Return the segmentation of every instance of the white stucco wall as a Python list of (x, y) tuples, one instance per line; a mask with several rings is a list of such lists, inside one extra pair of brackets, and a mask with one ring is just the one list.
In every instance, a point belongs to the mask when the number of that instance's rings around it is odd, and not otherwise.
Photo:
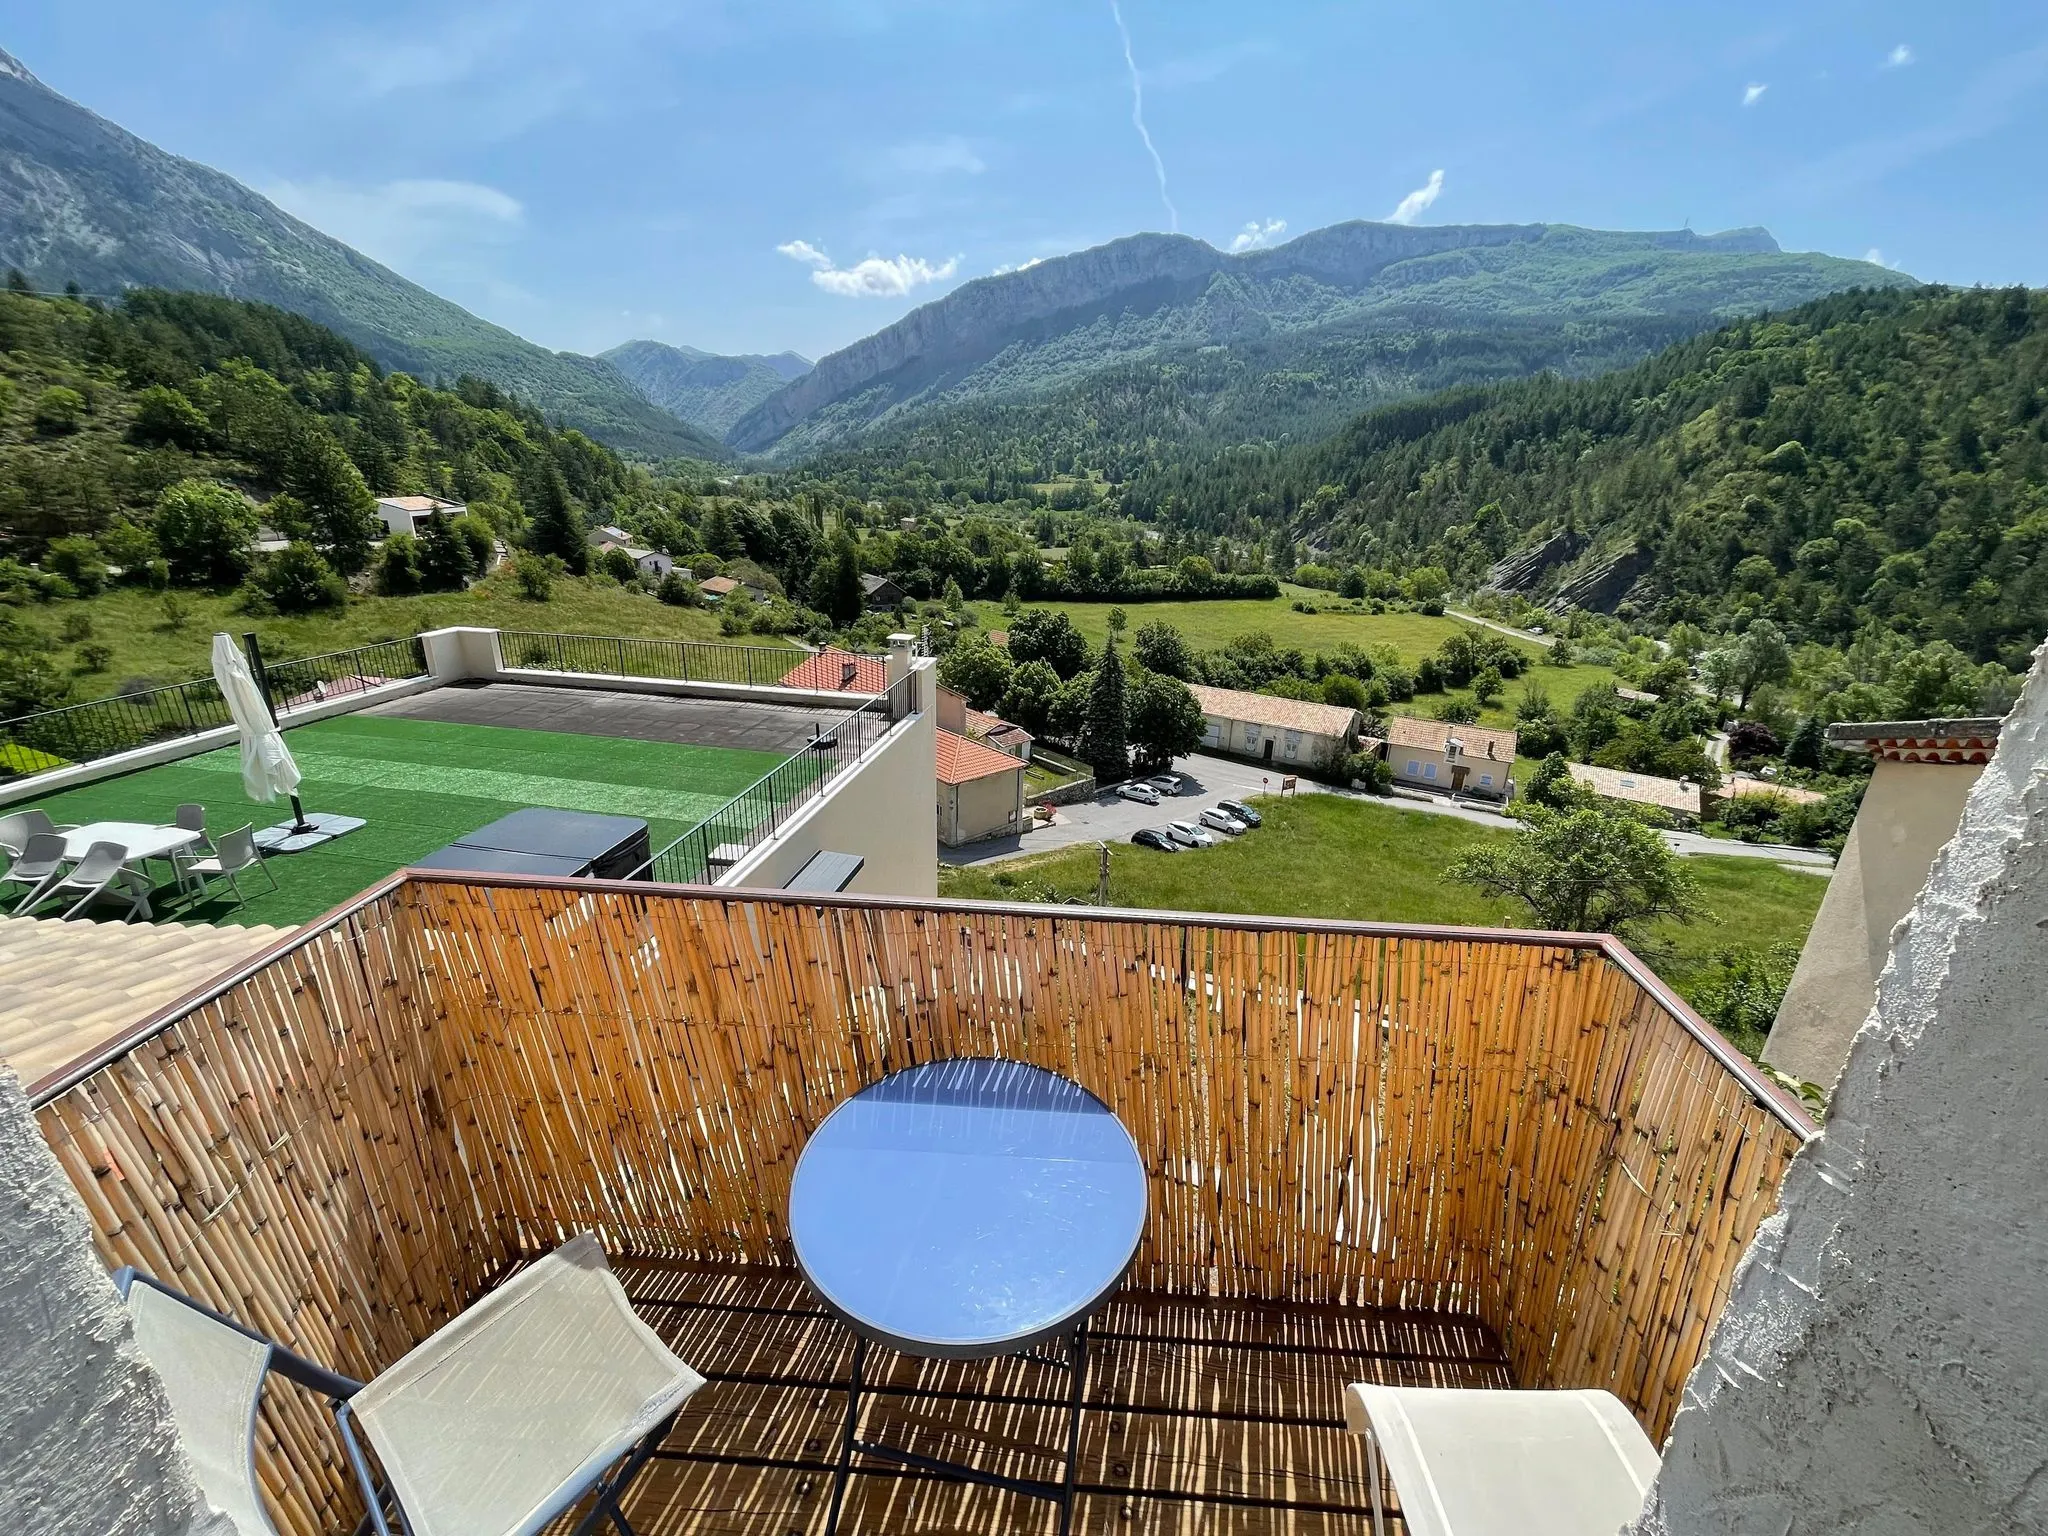
[(77, 1193), (44, 1142), (14, 1072), (0, 1063), (0, 1531), (38, 1536), (234, 1536), (226, 1518), (206, 1505), (178, 1442), (162, 1386), (133, 1343), (126, 1311), (97, 1256)]
[(928, 898), (937, 894), (936, 763), (935, 715), (929, 707), (905, 719), (857, 769), (844, 773), (770, 841), (736, 866), (720, 884), (780, 889), (816, 853), (824, 849), (861, 854), (866, 862), (848, 889), (854, 892)]
[(1983, 770), (1975, 765), (1913, 764), (1880, 761), (1874, 772), (1771, 1031), (1763, 1057), (1779, 1070), (1824, 1087), (1833, 1084), (1847, 1056), (1850, 1042), (1870, 1012), (1894, 928), (1924, 885), (1935, 858), (1956, 830), (1968, 794)]
[(1639, 1533), (1992, 1533), (2048, 1531), (2048, 1085), (2048, 988), (2043, 985), (2043, 934), (2048, 931), (2048, 688), (2043, 653), (1948, 846), (1893, 940), (1871, 1017), (1855, 1038), (1823, 1134), (1793, 1161), (1780, 1203), (1745, 1257), (1707, 1355), (1693, 1372)]
[(1018, 834), (1023, 830), (1024, 806), (1023, 777), (1022, 771), (992, 774), (957, 785), (938, 784), (940, 799), (940, 839), (956, 846), (993, 837)]

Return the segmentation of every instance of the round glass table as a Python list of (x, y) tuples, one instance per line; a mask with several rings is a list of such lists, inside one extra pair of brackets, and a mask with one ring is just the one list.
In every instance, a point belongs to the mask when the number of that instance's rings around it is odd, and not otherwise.
[[(920, 1065), (890, 1075), (834, 1108), (805, 1145), (793, 1175), (788, 1222), (798, 1266), (821, 1298), (856, 1334), (847, 1415), (827, 1532), (835, 1532), (854, 1451), (1060, 1503), (1062, 1531), (1069, 1524), (1086, 1362), (1086, 1323), (1120, 1285), (1141, 1241), (1147, 1206), (1146, 1174), (1134, 1140), (1106, 1105), (1079, 1085), (1035, 1065), (992, 1059), (959, 1059)], [(1018, 1353), (1063, 1338), (1071, 1381), (1066, 1475), (1062, 1483), (1003, 1477), (857, 1439), (863, 1366), (869, 1344), (935, 1358), (976, 1358)]]

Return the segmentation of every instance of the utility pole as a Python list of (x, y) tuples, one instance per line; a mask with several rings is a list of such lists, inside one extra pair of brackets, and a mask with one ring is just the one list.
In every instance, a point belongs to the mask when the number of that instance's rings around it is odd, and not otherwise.
[(1098, 879), (1096, 894), (1096, 906), (1109, 906), (1110, 878), (1110, 851), (1106, 842), (1100, 842), (1098, 846), (1100, 851)]

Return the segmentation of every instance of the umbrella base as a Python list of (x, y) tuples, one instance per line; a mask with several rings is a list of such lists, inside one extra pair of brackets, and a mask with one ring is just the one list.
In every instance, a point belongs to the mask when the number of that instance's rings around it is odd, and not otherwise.
[(296, 853), (311, 848), (364, 826), (364, 819), (327, 813), (306, 813), (302, 823), (287, 821), (255, 833), (253, 841), (265, 855)]

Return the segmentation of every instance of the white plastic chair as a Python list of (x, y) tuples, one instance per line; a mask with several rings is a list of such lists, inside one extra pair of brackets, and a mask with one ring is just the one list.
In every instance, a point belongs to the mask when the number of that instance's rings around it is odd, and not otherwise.
[(126, 920), (153, 917), (149, 900), (152, 888), (146, 876), (127, 868), (128, 852), (124, 845), (109, 841), (95, 842), (69, 871), (44, 881), (16, 911), (21, 912), (50, 899), (76, 894), (79, 899), (62, 914), (67, 920), (77, 916), (97, 901), (110, 898), (127, 902)]
[(190, 866), (196, 858), (214, 855), (218, 852), (206, 833), (204, 805), (198, 803), (184, 803), (176, 807), (173, 824), (180, 830), (196, 834), (195, 840), (172, 851), (172, 862), (181, 886), (196, 884), (203, 890), (203, 881), (194, 882)]
[(24, 845), (11, 860), (0, 882), (28, 886), (28, 893), (13, 909), (18, 914), (26, 911), (40, 899), (43, 888), (61, 877), (66, 863), (64, 837), (53, 832), (38, 832), (27, 836)]
[(26, 850), (28, 839), (37, 835), (45, 835), (71, 830), (68, 826), (60, 827), (40, 808), (30, 808), (0, 816), (0, 849), (11, 855), (18, 855)]
[(1610, 1536), (1635, 1520), (1661, 1465), (1657, 1451), (1625, 1405), (1611, 1393), (1597, 1390), (1544, 1391), (1402, 1388), (1353, 1383), (1344, 1393), (1347, 1428), (1366, 1435), (1375, 1536), (1385, 1535), (1381, 1464), (1393, 1483), (1408, 1536)]
[(240, 904), (246, 902), (246, 895), (240, 891), (237, 875), (254, 868), (264, 873), (272, 892), (280, 888), (253, 839), (253, 823), (221, 835), (213, 856), (193, 859), (183, 866), (185, 872), (197, 878), (199, 891), (203, 894), (211, 880), (225, 878)]

